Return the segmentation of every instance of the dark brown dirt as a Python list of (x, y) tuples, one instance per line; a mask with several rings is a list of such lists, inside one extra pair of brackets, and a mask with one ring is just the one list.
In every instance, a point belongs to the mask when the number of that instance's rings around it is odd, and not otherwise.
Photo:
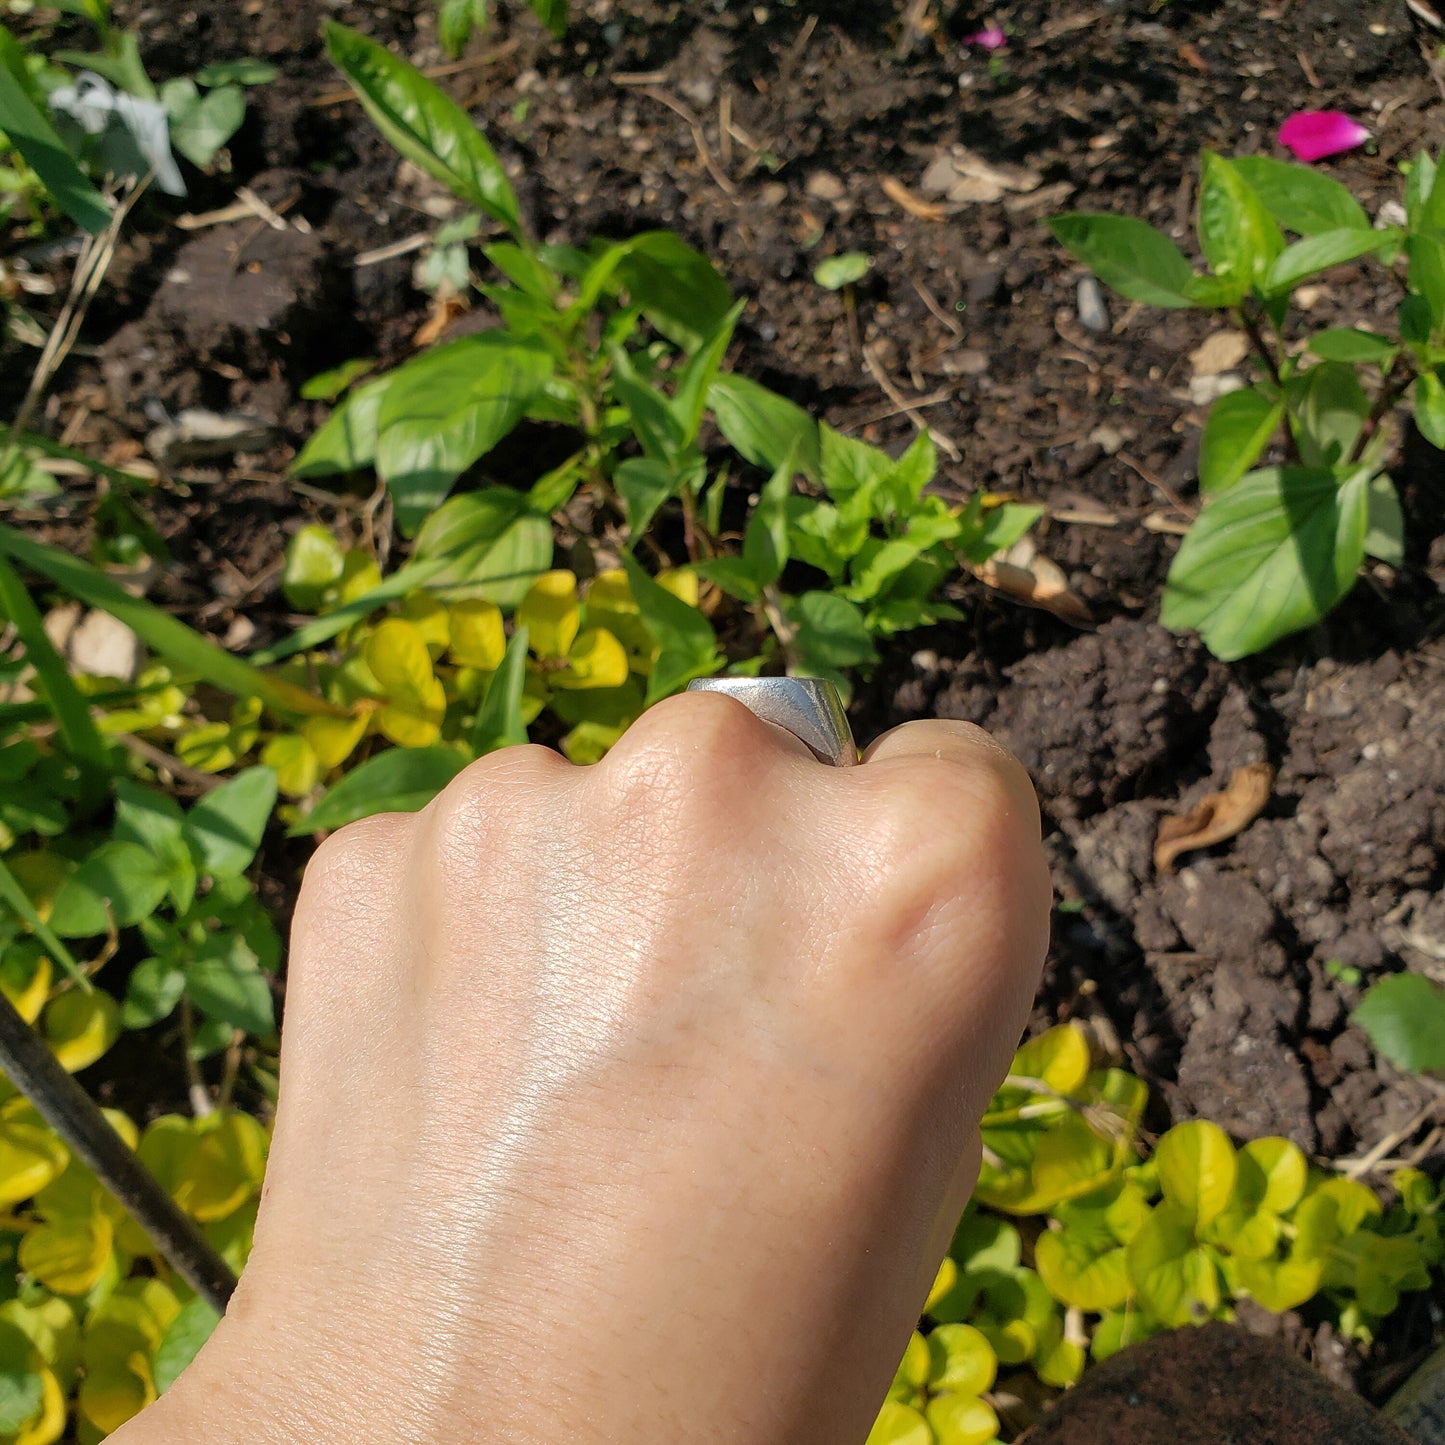
[(1273, 1342), (1221, 1323), (1174, 1331), (1123, 1352), (1086, 1373), (1080, 1385), (1063, 1396), (1040, 1423), (1021, 1437), (1021, 1445), (1184, 1445), (1301, 1445), (1408, 1445), (1407, 1437), (1346, 1391), (1330, 1383)]
[[(1241, 1135), (1278, 1131), (1329, 1155), (1361, 1153), (1399, 1132), (1393, 1154), (1442, 1150), (1425, 1087), (1375, 1060), (1347, 1014), (1370, 978), (1403, 965), (1445, 975), (1445, 645), (1445, 471), (1438, 453), (1408, 435), (1394, 460), (1410, 538), (1403, 569), (1374, 568), (1332, 618), (1260, 659), (1228, 668), (1157, 625), (1158, 595), (1182, 519), (1193, 512), (1201, 405), (1189, 353), (1214, 329), (1208, 317), (1143, 310), (1108, 295), (1109, 331), (1082, 327), (1075, 268), (1040, 223), (1067, 207), (1121, 210), (1161, 224), (1187, 246), (1199, 147), (1269, 152), (1278, 123), (1295, 108), (1336, 106), (1367, 117), (1378, 142), (1329, 164), (1373, 214), (1400, 191), (1396, 161), (1445, 138), (1440, 101), (1401, 0), (1262, 6), (1249, 0), (952, 6), (936, 31), (900, 59), (897, 5), (579, 0), (573, 31), (558, 45), (524, 14), (504, 15), (446, 87), (481, 120), (514, 177), (529, 224), (552, 241), (670, 226), (707, 251), (748, 301), (732, 363), (868, 439), (900, 447), (924, 417), (944, 441), (939, 489), (953, 497), (983, 487), (1047, 504), (1037, 540), (1101, 624), (1083, 633), (962, 579), (955, 589), (969, 620), (897, 640), (854, 703), (860, 735), (918, 715), (966, 718), (988, 725), (1029, 764), (1043, 802), (1062, 909), (1037, 1021), (1090, 1017), (1162, 1094), (1169, 1116), (1209, 1115)], [(276, 61), (283, 78), (256, 91), (227, 176), (196, 178), (193, 212), (229, 204), (243, 181), (294, 224), (279, 232), (257, 218), (183, 232), (157, 204), (144, 209), (90, 321), (97, 357), (73, 362), (48, 417), (57, 434), (86, 406), (78, 441), (120, 461), (138, 454), (156, 404), (245, 410), (275, 423), (282, 440), (268, 453), (186, 471), (144, 499), (173, 556), (155, 597), (239, 648), (267, 641), (289, 625), (276, 580), (286, 535), (317, 517), (353, 537), (367, 525), (361, 496), (299, 493), (284, 480), (286, 462), (325, 409), (295, 397), (306, 376), (355, 356), (402, 359), (428, 311), (406, 255), (359, 266), (366, 253), (435, 228), (448, 203), (391, 152), (340, 88), (317, 39), (325, 15), (359, 26), (425, 65), (438, 63), (430, 6), (153, 0), (143, 11), (142, 53), (158, 76), (249, 51)], [(1269, 806), (1243, 835), (1156, 877), (1150, 857), (1157, 825), (1256, 760), (1278, 771)], [(929, 164), (954, 145), (1037, 173), (1037, 188), (928, 221), (908, 213), (882, 185), (897, 180), (917, 195)], [(1376, 268), (1340, 267), (1313, 296), (1310, 324), (1383, 323), (1396, 299)], [(854, 351), (840, 300), (810, 280), (818, 258), (852, 248), (874, 258), (858, 299), (870, 366)], [(42, 520), (54, 537), (81, 546), (93, 496), (77, 489)], [(991, 17), (1013, 37), (993, 67), (958, 40)], [(524, 486), (525, 449), (509, 449), (484, 467)], [(884, 393), (879, 375), (918, 408), (910, 418)], [(1433, 1317), (1421, 1306), (1407, 1328), (1428, 1337)]]

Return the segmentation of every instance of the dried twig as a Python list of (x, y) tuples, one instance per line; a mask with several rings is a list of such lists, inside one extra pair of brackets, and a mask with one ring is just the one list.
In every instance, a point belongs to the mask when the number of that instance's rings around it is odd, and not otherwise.
[(701, 124), (695, 114), (684, 104), (664, 91), (652, 86), (646, 86), (639, 89), (641, 94), (667, 107), (680, 117), (690, 128), (699, 157), (712, 178), (726, 194), (734, 197), (738, 188), (713, 157), (707, 143)]
[(918, 404), (909, 400), (887, 374), (876, 354), (875, 348), (870, 344), (862, 347), (863, 357), (868, 370), (880, 387), (900, 411), (908, 415), (911, 422), (919, 432), (927, 432), (935, 443), (954, 461), (962, 460), (962, 452), (949, 436), (928, 424), (918, 413)]

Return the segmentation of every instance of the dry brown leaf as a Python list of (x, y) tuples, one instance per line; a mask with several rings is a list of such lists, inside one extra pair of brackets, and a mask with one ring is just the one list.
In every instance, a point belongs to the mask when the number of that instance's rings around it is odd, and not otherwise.
[(434, 344), (446, 331), (455, 319), (466, 312), (468, 308), (466, 301), (461, 297), (439, 293), (434, 298), (430, 314), (413, 336), (413, 344), (420, 349)]
[(1257, 817), (1269, 799), (1275, 770), (1267, 763), (1251, 763), (1236, 769), (1224, 791), (1208, 795), (1186, 813), (1161, 819), (1156, 837), (1154, 863), (1156, 871), (1163, 873), (1171, 870), (1176, 859), (1184, 852), (1211, 846), (1237, 835)]
[(919, 199), (899, 181), (892, 177), (882, 177), (880, 184), (885, 194), (912, 216), (922, 220), (937, 222), (945, 219), (947, 212), (942, 206)]
[(1025, 193), (1037, 190), (1042, 182), (1042, 174), (1031, 169), (1011, 164), (996, 165), (961, 146), (955, 146), (932, 161), (921, 179), (921, 189), (927, 193), (943, 195), (950, 202), (967, 203), (995, 201), (1010, 193)]
[(1022, 603), (1043, 609), (1074, 625), (1087, 626), (1093, 623), (1092, 614), (1083, 600), (1073, 593), (1062, 570), (1048, 558), (1037, 553), (1030, 539), (1024, 538), (1005, 553), (992, 557), (973, 570), (980, 581)]

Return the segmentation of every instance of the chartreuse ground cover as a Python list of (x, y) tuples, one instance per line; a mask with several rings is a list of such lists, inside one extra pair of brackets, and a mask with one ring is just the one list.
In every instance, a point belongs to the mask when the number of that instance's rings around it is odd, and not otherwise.
[[(14, 700), (0, 705), (0, 989), (72, 1072), (103, 1063), (128, 1030), (185, 1056), (194, 1114), (111, 1122), (236, 1269), (248, 1253), (268, 1141), (262, 1116), (275, 1089), (277, 933), (255, 893), (267, 831), (313, 838), (373, 811), (420, 807), (473, 758), (532, 737), (595, 761), (645, 707), (701, 675), (783, 669), (834, 678), (845, 688), (890, 636), (957, 614), (949, 583), (1027, 530), (1037, 510), (983, 495), (953, 507), (929, 491), (936, 459), (926, 435), (897, 457), (836, 431), (724, 364), (741, 308), (708, 260), (667, 231), (576, 247), (540, 244), (528, 233), (507, 173), (472, 120), (412, 68), (354, 31), (328, 26), (328, 47), (381, 131), (470, 208), (436, 243), (451, 283), (475, 287), (500, 324), (436, 346), (382, 374), (360, 357), (307, 388), (337, 405), (295, 461), (299, 478), (380, 478), (408, 549), (387, 573), (372, 551), (314, 525), (295, 532), (284, 559), (283, 593), (304, 622), (258, 655), (238, 658), (115, 582), (103, 564), (159, 548), (120, 470), (89, 562), (0, 525), (0, 606), (15, 644), (0, 664)], [(1438, 1192), (1422, 1174), (1397, 1175), (1388, 1208), (1365, 1186), (1313, 1166), (1284, 1139), (1232, 1143), (1207, 1122), (1182, 1123), (1148, 1147), (1143, 1082), (1092, 1057), (1083, 1032), (1063, 1026), (1025, 1045), (984, 1121), (984, 1173), (879, 1417), (873, 1441), (976, 1445), (1009, 1435), (1010, 1376), (1026, 1373), (1055, 1388), (1132, 1339), (1228, 1313), (1243, 1296), (1276, 1310), (1304, 1306), (1363, 1339), (1441, 1262)], [(22, 1097), (0, 1088), (0, 1445), (98, 1440), (152, 1400), (190, 1360), (215, 1320)], [(41, 600), (57, 594), (115, 615), (141, 638), (151, 659), (134, 683), (73, 675), (44, 634)], [(558, 466), (506, 485), (486, 470), (496, 446), (522, 423), (565, 441)], [(1336, 414), (1335, 391), (1292, 403), (1290, 375), (1274, 400), (1309, 417)], [(1399, 1056), (1420, 1057), (1408, 1019), (1395, 1018)], [(1334, 454), (1376, 458), (1363, 428)], [(1249, 287), (1227, 304), (1253, 319)], [(483, 6), (443, 6), (477, 22)]]
[[(1350, 592), (1368, 558), (1399, 566), (1405, 553), (1401, 507), (1387, 469), (1407, 404), (1422, 437), (1445, 448), (1445, 176), (1425, 151), (1403, 167), (1403, 225), (1375, 225), (1343, 184), (1312, 168), (1257, 155), (1228, 159), (1207, 150), (1202, 157), (1196, 230), (1205, 269), (1198, 271), (1171, 238), (1132, 216), (1075, 213), (1056, 217), (1050, 225), (1062, 244), (1120, 294), (1147, 305), (1214, 312), (1244, 332), (1252, 352), (1253, 378), (1213, 403), (1201, 440), (1198, 484), (1206, 502), (1170, 567), (1161, 616), (1166, 627), (1197, 629), (1215, 655), (1227, 660), (1246, 656), (1317, 622)], [(1379, 332), (1353, 327), (1311, 329), (1295, 308), (1296, 291), (1337, 265), (1367, 257), (1395, 279), (1400, 293), (1393, 327)], [(1259, 466), (1272, 448), (1281, 460)]]

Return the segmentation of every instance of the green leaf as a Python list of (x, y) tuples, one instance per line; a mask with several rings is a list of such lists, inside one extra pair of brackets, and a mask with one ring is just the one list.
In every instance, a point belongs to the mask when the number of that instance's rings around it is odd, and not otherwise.
[(1101, 1249), (1068, 1228), (1062, 1231), (1049, 1230), (1039, 1236), (1035, 1246), (1035, 1266), (1052, 1295), (1067, 1306), (1092, 1311), (1100, 1311), (1120, 1307), (1126, 1302), (1131, 1291), (1124, 1250), (1111, 1237)]
[(43, 619), (31, 596), (10, 564), (0, 559), (0, 614), (8, 618), (25, 649), (25, 657), (36, 673), (32, 685), (48, 705), (64, 743), (83, 771), (83, 797), (94, 798), (110, 770), (109, 752), (90, 713), (90, 705), (76, 687), (65, 663), (56, 651), (44, 629)]
[(1435, 447), (1445, 449), (1445, 387), (1436, 371), (1424, 371), (1414, 380), (1412, 392), (1413, 409), (1415, 424), (1421, 435)]
[(742, 560), (751, 581), (759, 588), (769, 586), (780, 576), (789, 558), (787, 501), (791, 494), (794, 471), (794, 453), (792, 449), (763, 488), (745, 530)]
[(246, 86), (255, 86), (269, 83), (278, 78), (281, 72), (277, 66), (253, 56), (243, 56), (234, 59), (210, 63), (194, 73), (194, 79), (198, 85), (209, 88), (230, 84)]
[(1359, 328), (1342, 327), (1328, 329), (1309, 337), (1307, 348), (1312, 354), (1322, 359), (1340, 362), (1385, 365), (1393, 361), (1400, 348), (1386, 338)]
[(674, 411), (667, 398), (638, 373), (628, 353), (622, 347), (613, 347), (613, 389), (626, 410), (632, 429), (648, 458), (655, 461), (674, 462), (683, 448), (681, 429)]
[(121, 1012), (121, 1023), (127, 1029), (134, 1030), (149, 1027), (170, 1015), (185, 992), (186, 976), (181, 969), (156, 957), (143, 959), (133, 970), (129, 980)]
[(661, 649), (648, 680), (647, 703), (651, 703), (677, 690), (692, 678), (714, 674), (722, 664), (712, 626), (702, 613), (660, 585), (643, 570), (629, 552), (622, 558), (633, 597), (637, 604), (643, 621), (656, 639)]
[(169, 118), (169, 130), (172, 146), (200, 169), (208, 168), (217, 153), (240, 128), (245, 116), (245, 94), (239, 85), (223, 83), (203, 96), (191, 79), (182, 77), (166, 81), (161, 87), (161, 99)]
[(12, 69), (13, 55), (20, 47), (8, 31), (0, 30), (0, 61), (0, 130), (36, 173), (57, 205), (81, 228), (95, 235), (106, 230), (113, 215), (102, 194), (91, 184), (64, 145), (46, 115), (38, 109)]
[(275, 1030), (274, 1005), (268, 979), (260, 969), (256, 956), (238, 934), (209, 936), (187, 961), (184, 968), (186, 993), (198, 1008), (212, 1019), (254, 1035), (266, 1036)]
[(216, 878), (239, 877), (255, 857), (277, 796), (276, 774), (270, 767), (258, 766), (244, 770), (193, 804), (185, 820), (184, 835), (202, 872)]
[(1168, 1130), (1160, 1140), (1153, 1158), (1163, 1196), (1182, 1211), (1196, 1230), (1207, 1224), (1228, 1206), (1236, 1181), (1235, 1150), (1227, 1135), (1216, 1125), (1204, 1119), (1179, 1124)]
[(1052, 218), (1048, 224), (1057, 240), (1108, 285), (1128, 299), (1173, 309), (1189, 308), (1195, 304), (1185, 292), (1195, 273), (1186, 258), (1172, 240), (1144, 222), (1131, 217), (1089, 213), (1069, 213)]
[(1236, 300), (1244, 295), (1267, 271), (1284, 248), (1283, 237), (1263, 202), (1232, 163), (1208, 149), (1203, 152), (1197, 225), (1201, 251), (1217, 276), (1229, 283)]
[(378, 421), (383, 397), (394, 373), (388, 373), (354, 390), (308, 440), (292, 464), (291, 475), (306, 478), (356, 471), (372, 465), (375, 459)]
[(1370, 230), (1369, 217), (1342, 184), (1312, 167), (1284, 162), (1264, 156), (1236, 157), (1231, 163), (1281, 226), (1302, 236), (1338, 229)]
[(40, 918), (28, 894), (4, 860), (0, 857), (0, 898), (25, 924), (44, 948), (48, 956), (59, 963), (82, 990), (89, 991), (93, 989), (87, 972), (82, 970), (67, 947), (48, 924)]
[(1140, 1302), (1156, 1322), (1171, 1327), (1199, 1323), (1213, 1314), (1220, 1304), (1221, 1292), (1218, 1271), (1208, 1250), (1198, 1246), (1187, 1212), (1170, 1203), (1158, 1204), (1127, 1247), (1126, 1257), (1131, 1278)]
[(1366, 1031), (1376, 1053), (1407, 1072), (1445, 1074), (1445, 989), (1420, 973), (1405, 972), (1388, 977), (1371, 986), (1350, 1018)]
[(43, 1361), (34, 1343), (18, 1326), (8, 1320), (0, 1319), (0, 1433), (9, 1436), (18, 1435), (40, 1415), (43, 1406), (44, 1386), (42, 1375)]
[(568, 0), (528, 0), (528, 4), (541, 22), (556, 38), (560, 38), (565, 34), (568, 22)]
[(815, 282), (821, 286), (835, 291), (854, 284), (863, 278), (872, 266), (871, 258), (866, 253), (851, 251), (828, 257), (819, 263), (813, 273)]
[(630, 546), (634, 546), (646, 531), (659, 507), (679, 491), (679, 479), (670, 462), (654, 457), (634, 457), (622, 462), (614, 471), (613, 482), (626, 512)]
[(1336, 362), (1323, 362), (1290, 379), (1285, 386), (1292, 430), (1305, 466), (1334, 466), (1349, 463), (1370, 414), (1371, 403), (1353, 366)]
[(490, 679), (471, 731), (471, 743), (474, 754), (479, 757), (502, 747), (524, 744), (529, 740), (522, 710), (528, 647), (528, 629), (519, 626), (509, 641), (503, 660)]
[[(1421, 297), (1429, 307), (1432, 332), (1438, 332), (1445, 323), (1445, 241), (1435, 235), (1416, 234), (1407, 238), (1405, 245), (1408, 262), (1408, 282), (1411, 292)], [(1402, 316), (1402, 335), (1405, 330)]]
[(440, 0), (437, 12), (437, 31), (439, 41), (447, 55), (453, 59), (458, 57), (473, 33), (484, 31), (488, 21), (488, 0)]
[[(1428, 150), (1423, 150), (1407, 165), (1405, 179), (1405, 217), (1411, 231), (1429, 231), (1441, 224), (1437, 217), (1426, 218), (1426, 211), (1432, 210), (1431, 203), (1436, 187), (1436, 172), (1435, 165)], [(1445, 206), (1445, 194), (1440, 200)]]
[(154, 1384), (157, 1392), (164, 1393), (190, 1364), (213, 1332), (221, 1316), (204, 1299), (196, 1298), (185, 1304), (167, 1327), (156, 1352), (153, 1367)]
[(116, 927), (129, 927), (150, 916), (166, 895), (169, 883), (166, 866), (146, 849), (132, 843), (111, 842), (94, 849), (57, 891), (48, 923), (55, 933), (63, 938), (99, 936), (110, 930), (112, 918)]
[(147, 645), (181, 672), (189, 672), (238, 697), (258, 697), (282, 717), (316, 709), (314, 701), (301, 691), (267, 676), (246, 660), (229, 653), (151, 603), (131, 595), (109, 577), (74, 556), (34, 540), (7, 525), (0, 525), (0, 554), (41, 573), (69, 595), (113, 615), (136, 632)]
[(376, 465), (394, 497), (399, 527), (410, 537), (438, 507), (458, 476), (513, 429), (552, 374), (553, 362), (542, 346), (495, 331), (468, 336), (437, 347), (391, 373), (379, 407)]
[(864, 1445), (934, 1445), (935, 1436), (927, 1421), (917, 1411), (897, 1400), (888, 1400), (883, 1404)]
[(1314, 623), (1350, 591), (1363, 559), (1367, 517), (1367, 486), (1359, 472), (1342, 483), (1325, 468), (1271, 468), (1248, 475), (1209, 502), (1184, 541), (1171, 567), (1160, 620), (1171, 629), (1196, 628), (1216, 656), (1227, 662), (1257, 652), (1279, 639)]
[(299, 387), (302, 399), (334, 402), (352, 387), (355, 382), (375, 369), (376, 361), (370, 358), (354, 358), (311, 377)]
[(670, 231), (654, 231), (632, 237), (617, 264), (617, 272), (638, 308), (657, 331), (689, 352), (703, 345), (716, 330), (734, 306), (727, 283), (708, 260)]
[(746, 304), (741, 299), (728, 311), (712, 334), (696, 349), (678, 374), (671, 404), (682, 446), (691, 446), (696, 440), (706, 409), (709, 391), (718, 375), (737, 322)]
[(304, 836), (313, 832), (332, 831), (358, 819), (387, 811), (412, 812), (424, 806), (459, 773), (469, 759), (457, 749), (439, 744), (423, 748), (393, 748), (379, 754), (349, 772), (321, 798), (310, 814), (291, 829), (291, 836)]
[(499, 242), (482, 248), (483, 254), (495, 267), (526, 295), (546, 307), (553, 307), (559, 288), (558, 278), (541, 258), (531, 249), (508, 242)]
[(1254, 465), (1284, 418), (1284, 404), (1256, 388), (1243, 388), (1220, 397), (1214, 404), (1206, 421), (1200, 443), (1199, 484), (1202, 493), (1220, 492), (1232, 485)]
[(1400, 237), (1399, 229), (1365, 230), (1351, 228), (1324, 231), (1292, 244), (1280, 252), (1269, 269), (1264, 285), (1265, 294), (1277, 296), (1285, 294), (1307, 277), (1341, 263), (1378, 251)]
[(1398, 495), (1390, 477), (1383, 473), (1373, 477), (1369, 483), (1367, 516), (1368, 526), (1364, 547), (1367, 555), (1394, 567), (1400, 567), (1404, 560), (1404, 519)]
[(807, 592), (788, 600), (785, 610), (797, 629), (796, 646), (800, 665), (804, 673), (827, 676), (877, 660), (876, 648), (860, 606), (834, 593), (820, 590)]
[(174, 800), (165, 794), (126, 778), (115, 780), (116, 819), (112, 837), (115, 841), (136, 843), (151, 852), (164, 866), (170, 878), (170, 892), (178, 909), (185, 910), (194, 895), (196, 870), (183, 836), (183, 814)]
[(823, 476), (819, 424), (800, 407), (750, 379), (731, 373), (716, 377), (709, 391), (709, 401), (719, 428), (729, 443), (748, 461), (772, 473), (782, 464), (791, 449), (796, 449), (796, 466), (810, 481), (821, 483)]
[(395, 148), (464, 201), (497, 220), (520, 238), (522, 230), (517, 200), (502, 165), (479, 129), (459, 106), (409, 64), (360, 33), (328, 19), (324, 28), (329, 56), (348, 79), (369, 116)]
[(322, 608), (327, 590), (341, 579), (345, 563), (344, 555), (338, 542), (328, 529), (318, 524), (311, 524), (298, 530), (287, 545), (282, 580), (282, 590), (288, 602), (299, 611), (318, 612)]

